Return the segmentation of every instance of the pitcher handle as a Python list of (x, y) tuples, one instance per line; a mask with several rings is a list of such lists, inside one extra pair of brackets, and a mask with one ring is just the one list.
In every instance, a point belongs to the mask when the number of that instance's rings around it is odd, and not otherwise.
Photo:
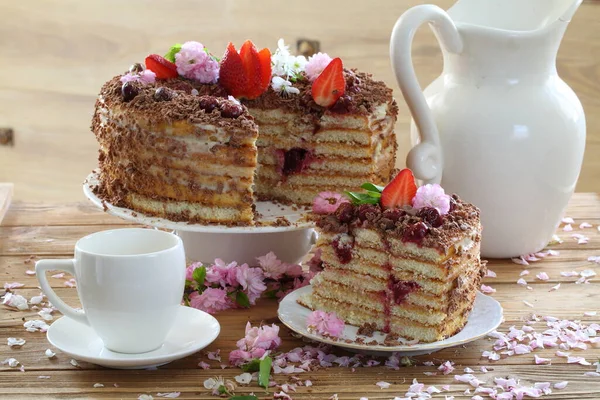
[(416, 31), (423, 23), (428, 22), (436, 35), (443, 50), (455, 53), (461, 53), (464, 44), (454, 23), (446, 12), (437, 6), (433, 5), (420, 5), (407, 10), (397, 21), (391, 34), (390, 49), (391, 63), (402, 93), (406, 101), (420, 134), (421, 142), (411, 149), (406, 160), (407, 167), (413, 171), (416, 178), (422, 180), (426, 183), (441, 183), (443, 168), (443, 159), (438, 130), (431, 111), (426, 101), (416, 76), (412, 61), (411, 51), (413, 39)]

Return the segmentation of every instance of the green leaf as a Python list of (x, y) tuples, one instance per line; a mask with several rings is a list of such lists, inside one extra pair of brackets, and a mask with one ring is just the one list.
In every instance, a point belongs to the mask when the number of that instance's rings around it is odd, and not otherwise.
[(368, 193), (367, 191), (367, 195), (371, 197), (379, 199), (380, 197), (381, 199), (381, 193), (377, 192), (373, 192), (369, 191)]
[(376, 192), (380, 193), (383, 191), (384, 187), (385, 186), (381, 186), (370, 183), (365, 183), (360, 187), (370, 192)]
[(252, 395), (243, 395), (239, 396), (233, 396), (228, 399), (230, 400), (258, 400), (258, 398), (256, 396)]
[(272, 363), (272, 359), (268, 356), (260, 361), (260, 367), (259, 371), (258, 382), (259, 386), (264, 388), (268, 388)]
[(345, 192), (345, 193), (351, 200), (355, 205), (368, 204), (378, 204), (379, 202), (379, 198), (373, 197), (372, 198), (369, 194), (361, 193), (349, 192)]
[(244, 372), (248, 372), (250, 373), (259, 371), (260, 365), (260, 359), (254, 359), (249, 362), (241, 366), (241, 368)]
[(268, 298), (276, 298), (277, 290), (269, 290), (271, 291), (267, 291), (263, 292), (263, 297)]
[(243, 307), (248, 308), (250, 307), (250, 304), (248, 296), (244, 292), (240, 291), (238, 291), (236, 297), (236, 301), (239, 305)]
[(200, 266), (202, 267), (196, 268), (193, 272), (193, 279), (198, 283), (199, 287), (205, 286), (204, 285), (206, 274), (206, 269), (204, 266)]
[(169, 52), (166, 53), (164, 57), (166, 59), (174, 63), (175, 61), (175, 55), (181, 50), (182, 44), (177, 43), (170, 48)]

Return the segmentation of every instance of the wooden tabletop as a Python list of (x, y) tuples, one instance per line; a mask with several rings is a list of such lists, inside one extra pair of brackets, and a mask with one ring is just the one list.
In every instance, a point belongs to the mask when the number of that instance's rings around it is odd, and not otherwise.
[[(302, 37), (319, 40), (323, 51), (343, 59), (344, 65), (369, 72), (392, 88), (400, 109), (396, 129), (399, 144), (397, 164), (401, 167), (410, 148), (409, 130), (410, 114), (399, 90), (389, 62), (389, 38), (396, 19), (410, 7), (427, 2), (448, 9), (456, 0), (380, 0), (374, 1), (322, 0), (285, 1), (285, 7), (280, 0), (228, 0), (212, 1), (180, 0), (175, 2), (148, 0), (114, 0), (92, 1), (68, 0), (45, 0), (32, 2), (0, 1), (0, 55), (0, 127), (14, 129), (14, 146), (0, 146), (0, 181), (15, 182), (15, 200), (64, 202), (83, 200), (80, 183), (97, 164), (98, 145), (89, 128), (95, 100), (102, 84), (152, 53), (164, 54), (173, 44), (189, 40), (199, 40), (217, 55), (223, 53), (229, 40), (239, 46), (248, 38), (259, 46), (274, 49), (280, 36), (295, 49), (295, 41)], [(600, 0), (585, 0), (569, 25), (558, 52), (557, 65), (559, 74), (579, 96), (586, 114), (587, 128), (586, 152), (577, 191), (600, 192)], [(441, 73), (442, 59), (438, 43), (426, 23), (417, 32), (413, 45), (413, 59), (419, 80), (424, 88)]]
[[(428, 355), (415, 357), (413, 366), (393, 370), (385, 367), (357, 368), (334, 367), (293, 375), (313, 383), (311, 387), (299, 386), (290, 394), (293, 399), (327, 399), (336, 394), (338, 399), (391, 399), (404, 396), (414, 378), (427, 386), (434, 385), (439, 389), (447, 384), (450, 390), (433, 396), (442, 399), (446, 395), (461, 399), (470, 399), (474, 388), (454, 380), (454, 374), (463, 374), (466, 367), (472, 368), (476, 377), (486, 383), (481, 386), (492, 386), (495, 377), (520, 379), (521, 384), (531, 385), (535, 382), (550, 382), (569, 381), (567, 387), (543, 398), (556, 399), (599, 399), (600, 377), (584, 376), (585, 372), (595, 371), (596, 365), (567, 364), (567, 358), (556, 356), (557, 348), (537, 349), (532, 353), (503, 358), (497, 362), (482, 358), (482, 351), (492, 350), (493, 339), (484, 338), (460, 347), (447, 349)], [(24, 371), (0, 364), (0, 397), (14, 399), (51, 398), (87, 398), (136, 399), (143, 393), (159, 398), (156, 393), (180, 392), (180, 399), (214, 399), (203, 386), (204, 379), (217, 375), (231, 379), (242, 372), (237, 368), (221, 369), (220, 362), (209, 360), (204, 351), (153, 370), (113, 370), (82, 362), (76, 367), (70, 364), (71, 358), (56, 350), (56, 358), (49, 359), (44, 353), (50, 346), (43, 333), (28, 333), (23, 326), (24, 321), (39, 319), (35, 311), (16, 311), (0, 305), (0, 362), (9, 357), (16, 358), (24, 367)], [(589, 270), (600, 272), (600, 265), (589, 261), (589, 256), (600, 256), (600, 195), (579, 193), (574, 195), (566, 214), (575, 220), (572, 232), (563, 231), (562, 225), (556, 234), (565, 242), (549, 247), (561, 253), (523, 267), (508, 260), (490, 260), (489, 267), (498, 277), (485, 279), (486, 284), (497, 290), (493, 295), (504, 307), (505, 321), (498, 330), (506, 333), (511, 325), (519, 328), (535, 314), (540, 317), (551, 316), (587, 324), (600, 323), (600, 315), (585, 316), (584, 312), (600, 311), (598, 277), (592, 277), (590, 284), (575, 284), (576, 277), (562, 277), (560, 272)], [(39, 258), (64, 258), (72, 256), (75, 241), (86, 234), (129, 224), (96, 209), (88, 203), (40, 204), (17, 202), (12, 205), (0, 227), (0, 274), (5, 282), (22, 282), (25, 286), (12, 291), (29, 298), (40, 293), (35, 276), (25, 274)], [(232, 310), (216, 315), (222, 327), (220, 336), (206, 351), (220, 349), (224, 365), (236, 341), (244, 336), (244, 324), (278, 323), (275, 300), (261, 299), (257, 305), (247, 310)], [(78, 305), (76, 289), (65, 287), (65, 279), (50, 279), (57, 293), (71, 305)], [(237, 388), (236, 394), (256, 393), (261, 399), (271, 399), (278, 388), (272, 388), (268, 394), (254, 384)], [(294, 337), (282, 326), (283, 351), (307, 344)], [(600, 348), (567, 351), (573, 356), (581, 356), (593, 363), (600, 358)], [(425, 372), (436, 372), (439, 365), (447, 360), (456, 364), (454, 373), (429, 376)], [(6, 343), (9, 337), (24, 338), (28, 342), (21, 348), (9, 348)], [(525, 277), (532, 290), (516, 283), (525, 267), (531, 272)], [(534, 365), (534, 355), (551, 359), (551, 365)], [(290, 375), (277, 374), (273, 378), (280, 384), (293, 381)], [(577, 244), (574, 233), (589, 237), (588, 244)], [(213, 368), (205, 371), (197, 366), (200, 361), (208, 362)], [(545, 321), (532, 325), (538, 333), (545, 330)], [(546, 272), (550, 280), (544, 281), (534, 278), (539, 272)], [(381, 381), (392, 384), (388, 389), (381, 389), (374, 384)], [(583, 221), (592, 224), (591, 228), (578, 228)], [(343, 351), (332, 349), (333, 354), (346, 355)], [(485, 366), (490, 372), (480, 373), (480, 366)], [(549, 290), (558, 283), (562, 283), (558, 290)], [(434, 362), (434, 366), (423, 365), (428, 361)], [(470, 387), (471, 395), (463, 394)], [(95, 388), (96, 382), (105, 386)]]

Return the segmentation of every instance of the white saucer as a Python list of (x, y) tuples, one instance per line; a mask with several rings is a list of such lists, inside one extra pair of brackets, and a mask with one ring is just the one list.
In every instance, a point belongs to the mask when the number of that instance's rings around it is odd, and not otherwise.
[[(313, 340), (344, 348), (351, 351), (359, 351), (374, 355), (379, 355), (383, 353), (396, 352), (407, 356), (431, 353), (445, 348), (464, 344), (482, 338), (497, 328), (503, 320), (503, 311), (501, 305), (494, 299), (478, 292), (473, 309), (465, 326), (458, 334), (438, 342), (396, 346), (374, 345), (355, 343), (356, 337), (361, 337), (367, 341), (375, 340), (382, 343), (386, 335), (380, 332), (375, 332), (373, 336), (369, 338), (357, 335), (358, 328), (347, 324), (339, 341), (333, 340), (314, 333), (308, 332), (306, 325), (306, 320), (311, 310), (297, 303), (297, 299), (301, 296), (312, 292), (312, 286), (306, 286), (290, 293), (279, 303), (278, 315), (283, 324), (297, 333)], [(352, 343), (344, 342), (348, 338)]]
[[(167, 219), (149, 216), (129, 209), (115, 206), (99, 198), (94, 192), (92, 188), (98, 185), (98, 175), (96, 170), (87, 176), (83, 184), (83, 190), (86, 197), (95, 205), (110, 214), (139, 224), (180, 231), (206, 233), (276, 233), (300, 230), (314, 227), (314, 222), (304, 218), (307, 212), (298, 207), (265, 201), (256, 202), (256, 211), (260, 216), (257, 221), (260, 226), (243, 226), (207, 225), (192, 223), (171, 221)], [(283, 217), (291, 223), (286, 226), (275, 226), (275, 220)]]
[(216, 339), (220, 332), (220, 325), (214, 317), (202, 311), (181, 305), (173, 328), (168, 335), (165, 342), (159, 349), (149, 352), (137, 354), (129, 354), (113, 352), (105, 348), (100, 338), (93, 332), (91, 328), (67, 317), (63, 317), (55, 321), (47, 331), (47, 338), (50, 343), (64, 353), (80, 361), (84, 361), (111, 368), (124, 369), (142, 369), (160, 366), (195, 353), (206, 347)]

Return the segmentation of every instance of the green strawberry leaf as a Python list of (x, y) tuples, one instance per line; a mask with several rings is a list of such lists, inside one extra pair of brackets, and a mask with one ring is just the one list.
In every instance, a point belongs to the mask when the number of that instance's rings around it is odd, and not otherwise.
[(182, 46), (182, 44), (177, 43), (170, 48), (169, 52), (166, 53), (164, 57), (166, 59), (170, 61), (171, 62), (175, 63), (175, 55), (181, 50)]
[(349, 197), (353, 204), (357, 205), (366, 204), (378, 204), (379, 202), (379, 197), (373, 197), (368, 194), (351, 192), (348, 191), (344, 193)]
[(260, 359), (254, 359), (247, 363), (242, 365), (241, 368), (244, 372), (248, 372), (250, 373), (259, 371), (260, 367)]
[(238, 291), (236, 297), (236, 302), (241, 306), (245, 308), (249, 308), (250, 306), (250, 304), (248, 296), (244, 292), (240, 291)]
[(259, 386), (264, 388), (268, 388), (272, 363), (272, 359), (268, 356), (260, 361), (260, 367), (259, 371), (258, 382)]
[(381, 186), (370, 183), (365, 183), (360, 187), (370, 192), (376, 192), (380, 193), (384, 190), (384, 186)]
[(193, 278), (198, 284), (200, 288), (204, 286), (205, 279), (206, 275), (206, 269), (204, 266), (200, 266), (202, 267), (196, 268), (193, 272)]

